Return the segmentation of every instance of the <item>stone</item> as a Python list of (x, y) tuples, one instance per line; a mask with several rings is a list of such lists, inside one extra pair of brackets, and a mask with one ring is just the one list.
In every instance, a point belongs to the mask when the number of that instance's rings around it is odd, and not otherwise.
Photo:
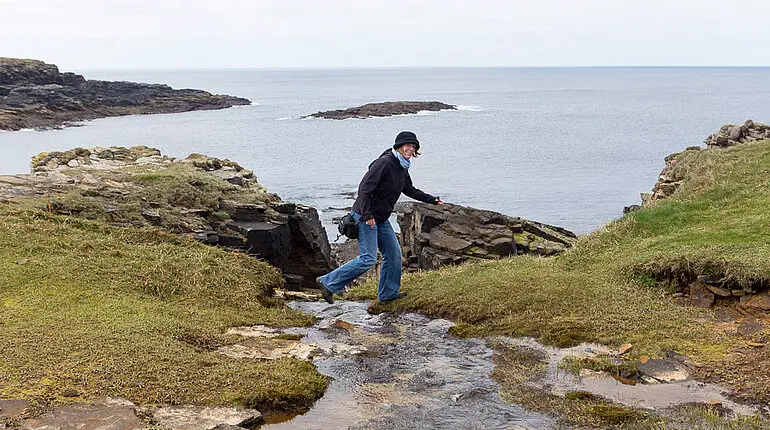
[(739, 324), (737, 329), (737, 333), (741, 335), (750, 335), (758, 333), (764, 330), (764, 326), (755, 318), (749, 317), (742, 320)]
[(650, 359), (645, 362), (639, 361), (637, 364), (637, 368), (642, 375), (650, 377), (662, 382), (669, 383), (683, 381), (689, 379), (689, 373), (686, 368), (676, 361), (669, 359)]
[(27, 413), (28, 409), (31, 405), (29, 401), (25, 400), (0, 400), (0, 422), (4, 422), (6, 418), (12, 420), (18, 420)]
[(141, 213), (144, 218), (151, 223), (155, 225), (161, 224), (162, 220), (159, 209), (144, 209)]
[[(770, 291), (767, 291), (760, 294), (756, 294), (751, 296), (742, 296), (740, 303), (737, 307), (740, 311), (746, 314), (761, 316), (770, 316)], [(745, 301), (744, 298), (748, 298)]]
[(695, 281), (690, 286), (690, 298), (693, 304), (694, 305), (699, 307), (708, 308), (712, 307), (715, 301), (715, 294), (708, 289), (706, 284), (701, 281)]
[(275, 360), (288, 357), (293, 357), (300, 360), (309, 361), (318, 354), (318, 347), (313, 344), (308, 344), (295, 340), (253, 337), (232, 345), (227, 345), (219, 348), (218, 352), (231, 358), (244, 359), (252, 359)]
[(229, 407), (174, 406), (165, 406), (160, 408), (154, 413), (153, 418), (158, 424), (173, 430), (211, 430), (221, 425), (236, 426), (251, 426), (257, 424), (262, 418), (261, 414), (258, 410)]
[(137, 417), (133, 405), (97, 404), (71, 404), (58, 407), (38, 417), (24, 420), (19, 422), (19, 430), (42, 430), (67, 429), (90, 430), (146, 430), (150, 427)]
[(738, 140), (741, 136), (742, 132), (741, 131), (741, 127), (737, 126), (735, 126), (730, 129), (729, 134), (729, 139), (736, 140)]
[(632, 345), (627, 343), (620, 346), (618, 350), (618, 355), (623, 355), (630, 351), (632, 349)]
[(565, 229), (491, 211), (481, 210), (453, 204), (435, 205), (411, 202), (397, 204), (396, 208), (400, 227), (403, 258), (409, 270), (433, 270), (442, 266), (462, 263), (470, 258), (479, 259), (498, 259), (520, 254), (553, 255), (564, 251), (575, 242), (577, 236)]
[(705, 287), (711, 291), (713, 293), (718, 296), (723, 297), (730, 297), (732, 294), (730, 290), (726, 288), (721, 287), (714, 285), (709, 284), (705, 284)]

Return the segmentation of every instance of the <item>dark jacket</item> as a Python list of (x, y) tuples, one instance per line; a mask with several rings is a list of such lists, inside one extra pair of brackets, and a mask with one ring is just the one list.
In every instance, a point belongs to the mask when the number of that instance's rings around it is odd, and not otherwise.
[(359, 185), (357, 198), (352, 208), (356, 212), (362, 215), (362, 221), (374, 218), (376, 222), (383, 222), (389, 218), (399, 197), (402, 192), (409, 197), (423, 202), (436, 204), (437, 197), (428, 194), (414, 187), (407, 169), (403, 168), (391, 149), (388, 149), (377, 159), (371, 163), (367, 172), (364, 176)]

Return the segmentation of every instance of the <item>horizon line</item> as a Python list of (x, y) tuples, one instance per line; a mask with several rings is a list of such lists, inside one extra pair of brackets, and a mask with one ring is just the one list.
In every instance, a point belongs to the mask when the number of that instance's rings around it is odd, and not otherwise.
[(270, 70), (274, 71), (281, 70), (372, 70), (395, 69), (625, 69), (705, 69), (728, 68), (735, 69), (770, 68), (770, 65), (587, 65), (571, 66), (567, 65), (557, 66), (501, 66), (479, 65), (440, 65), (438, 66), (262, 66), (240, 67), (160, 67), (138, 68), (99, 67), (95, 68), (86, 67), (80, 68), (74, 68), (70, 70), (105, 71), (174, 71), (185, 70), (206, 71), (239, 70)]

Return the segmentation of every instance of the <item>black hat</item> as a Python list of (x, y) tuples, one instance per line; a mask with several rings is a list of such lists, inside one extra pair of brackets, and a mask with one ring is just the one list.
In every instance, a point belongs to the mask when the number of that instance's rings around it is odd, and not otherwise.
[(420, 144), (414, 132), (406, 131), (402, 131), (396, 136), (395, 141), (393, 148), (396, 149), (406, 144), (414, 144), (416, 148), (415, 148), (418, 152), (420, 148)]

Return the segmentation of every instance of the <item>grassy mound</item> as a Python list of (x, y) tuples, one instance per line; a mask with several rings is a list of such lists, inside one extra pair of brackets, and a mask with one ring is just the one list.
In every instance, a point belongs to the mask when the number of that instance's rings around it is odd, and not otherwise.
[[(576, 246), (562, 255), (550, 258), (518, 257), (501, 261), (473, 264), (404, 276), (403, 285), (409, 296), (381, 309), (413, 310), (457, 320), (455, 334), (468, 336), (503, 334), (534, 336), (547, 343), (564, 346), (587, 340), (613, 345), (632, 343), (636, 355), (659, 355), (663, 347), (691, 356), (708, 373), (719, 374), (734, 347), (744, 346), (748, 340), (763, 341), (761, 332), (752, 339), (728, 333), (713, 317), (713, 310), (683, 306), (671, 298), (679, 278), (700, 274), (720, 274), (747, 289), (770, 286), (770, 195), (770, 141), (761, 141), (718, 151), (687, 151), (678, 155), (678, 168), (686, 179), (675, 195), (667, 200), (630, 214), (581, 239)], [(761, 381), (743, 392), (746, 399), (768, 402), (770, 378), (756, 371), (757, 367), (746, 367), (746, 372)], [(350, 296), (374, 298), (374, 285), (370, 283), (351, 292)], [(723, 382), (737, 386), (740, 369), (732, 369), (730, 373), (723, 373)], [(752, 361), (754, 366), (770, 363), (770, 355), (760, 349)]]
[(242, 325), (308, 326), (313, 319), (268, 298), (273, 288), (283, 283), (276, 269), (249, 256), (230, 253), (152, 229), (131, 229), (110, 227), (105, 224), (33, 211), (24, 211), (15, 206), (2, 205), (0, 213), (0, 398), (29, 398), (45, 404), (103, 396), (124, 396), (137, 403), (178, 403), (208, 405), (237, 403), (267, 409), (297, 409), (308, 405), (322, 394), (327, 382), (311, 364), (292, 359), (273, 361), (235, 360), (216, 353), (217, 346), (233, 341), (223, 335), (227, 327)]

